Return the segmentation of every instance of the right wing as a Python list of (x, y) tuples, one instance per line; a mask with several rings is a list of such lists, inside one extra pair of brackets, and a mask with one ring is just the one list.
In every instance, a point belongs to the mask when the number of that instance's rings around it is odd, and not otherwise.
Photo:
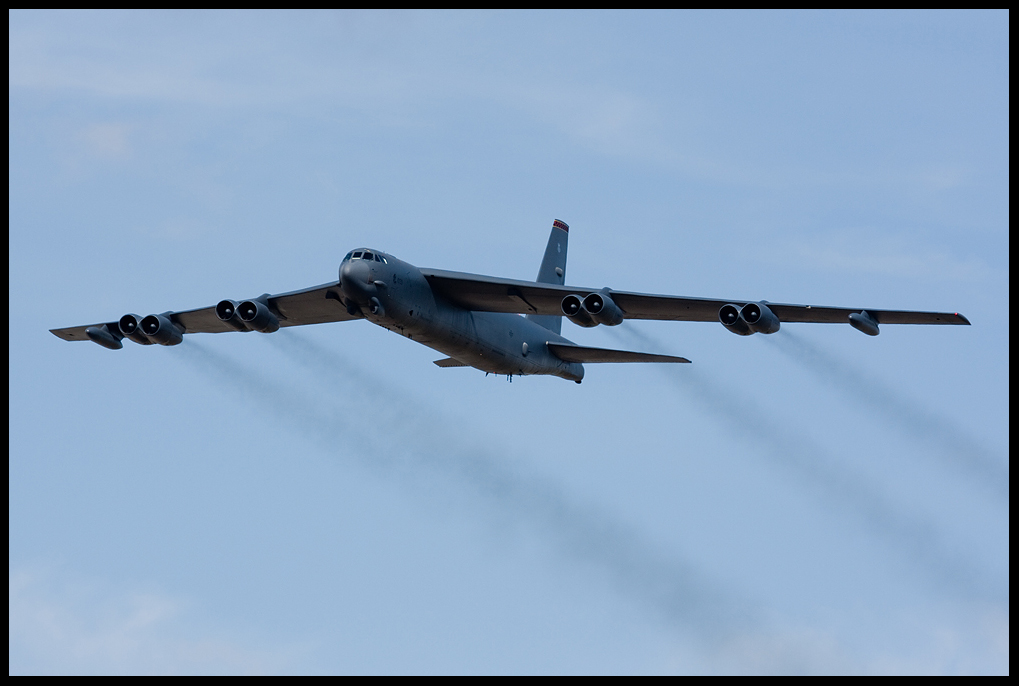
[[(357, 318), (349, 314), (340, 299), (339, 282), (331, 282), (310, 288), (274, 295), (267, 294), (257, 299), (264, 302), (278, 319), (280, 327), (305, 325), (352, 320)], [(172, 322), (183, 333), (219, 333), (239, 330), (226, 322), (220, 320), (216, 313), (216, 305), (184, 311), (171, 311), (160, 314)], [(117, 321), (50, 330), (57, 336), (67, 341), (90, 340), (87, 330), (105, 327), (119, 341), (122, 336), (119, 330)]]

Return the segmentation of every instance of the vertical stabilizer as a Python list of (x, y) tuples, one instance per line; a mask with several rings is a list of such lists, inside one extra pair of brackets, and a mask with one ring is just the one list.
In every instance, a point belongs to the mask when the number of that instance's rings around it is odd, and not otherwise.
[[(555, 219), (553, 225), (543, 258), (536, 279), (537, 283), (544, 283), (562, 285), (565, 281), (568, 241), (568, 225), (560, 220)], [(528, 319), (558, 334), (561, 334), (562, 317), (551, 315), (527, 315)]]

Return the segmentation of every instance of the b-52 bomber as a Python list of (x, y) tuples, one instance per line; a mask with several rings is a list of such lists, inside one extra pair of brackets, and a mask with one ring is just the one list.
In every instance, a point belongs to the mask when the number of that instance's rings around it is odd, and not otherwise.
[(574, 343), (561, 335), (563, 316), (581, 327), (616, 326), (628, 319), (683, 321), (718, 321), (735, 335), (774, 334), (783, 322), (846, 323), (867, 335), (876, 336), (882, 324), (970, 324), (961, 314), (782, 304), (760, 301), (707, 299), (566, 286), (565, 279), (569, 226), (555, 219), (535, 282), (416, 267), (382, 251), (365, 248), (350, 251), (340, 263), (338, 280), (300, 290), (239, 301), (224, 299), (214, 306), (145, 316), (126, 314), (116, 321), (52, 330), (55, 335), (67, 341), (90, 340), (109, 349), (122, 349), (124, 337), (143, 345), (178, 345), (185, 334), (257, 331), (270, 334), (284, 327), (365, 319), (449, 356), (434, 363), (440, 367), (473, 367), (484, 372), (508, 375), (551, 375), (581, 383), (585, 363), (659, 362), (688, 363), (683, 357), (589, 347)]

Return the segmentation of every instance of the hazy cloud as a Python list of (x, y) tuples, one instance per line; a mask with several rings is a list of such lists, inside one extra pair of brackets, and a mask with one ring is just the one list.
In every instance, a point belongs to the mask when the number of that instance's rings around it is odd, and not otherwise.
[(102, 588), (56, 569), (21, 567), (9, 569), (9, 641), (12, 647), (9, 673), (76, 674), (160, 674), (205, 673), (255, 674), (276, 671), (282, 668), (294, 654), (276, 647), (268, 650), (242, 644), (199, 626), (187, 602), (154, 590), (122, 590)]

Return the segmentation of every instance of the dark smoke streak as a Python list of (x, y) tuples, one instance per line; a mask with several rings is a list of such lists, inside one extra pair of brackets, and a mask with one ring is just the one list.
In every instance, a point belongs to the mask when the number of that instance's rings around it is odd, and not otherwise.
[[(647, 542), (637, 531), (598, 507), (574, 501), (546, 479), (510, 470), (511, 461), (486, 449), (465, 444), (455, 426), (403, 392), (387, 387), (337, 355), (288, 330), (275, 335), (269, 340), (289, 357), (307, 368), (318, 381), (330, 383), (332, 401), (323, 403), (266, 377), (263, 373), (249, 369), (197, 343), (181, 347), (186, 361), (320, 445), (326, 451), (360, 463), (390, 478), (420, 480), (438, 477), (453, 484), (460, 493), (465, 485), (497, 514), (528, 525), (551, 540), (557, 551), (607, 573), (619, 591), (648, 607), (674, 625), (718, 646), (758, 624), (747, 609), (748, 604), (718, 590), (688, 565)], [(401, 421), (387, 423), (384, 436), (377, 435), (364, 423), (377, 407), (385, 407)], [(337, 451), (336, 446), (348, 444), (354, 436), (359, 449)]]
[(983, 483), (1007, 502), (1009, 497), (1009, 468), (1007, 463), (997, 458), (964, 430), (948, 418), (938, 416), (882, 384), (847, 361), (822, 350), (798, 335), (783, 329), (777, 336), (766, 338), (779, 351), (873, 412), (912, 439), (923, 441), (933, 449), (933, 453), (955, 467), (962, 469)]
[[(725, 390), (717, 382), (708, 380), (687, 364), (678, 369), (662, 365), (661, 370), (676, 389), (694, 396), (698, 403), (728, 425), (735, 435), (752, 444), (760, 454), (792, 471), (812, 487), (821, 502), (854, 515), (873, 533), (892, 542), (896, 549), (939, 579), (970, 595), (999, 600), (1007, 595), (981, 573), (949, 550), (933, 527), (904, 514), (884, 496), (855, 475), (841, 468), (827, 455), (827, 451), (804, 436), (786, 428), (745, 396)], [(638, 343), (658, 352), (666, 352), (666, 348), (658, 341), (631, 326), (616, 327)]]

